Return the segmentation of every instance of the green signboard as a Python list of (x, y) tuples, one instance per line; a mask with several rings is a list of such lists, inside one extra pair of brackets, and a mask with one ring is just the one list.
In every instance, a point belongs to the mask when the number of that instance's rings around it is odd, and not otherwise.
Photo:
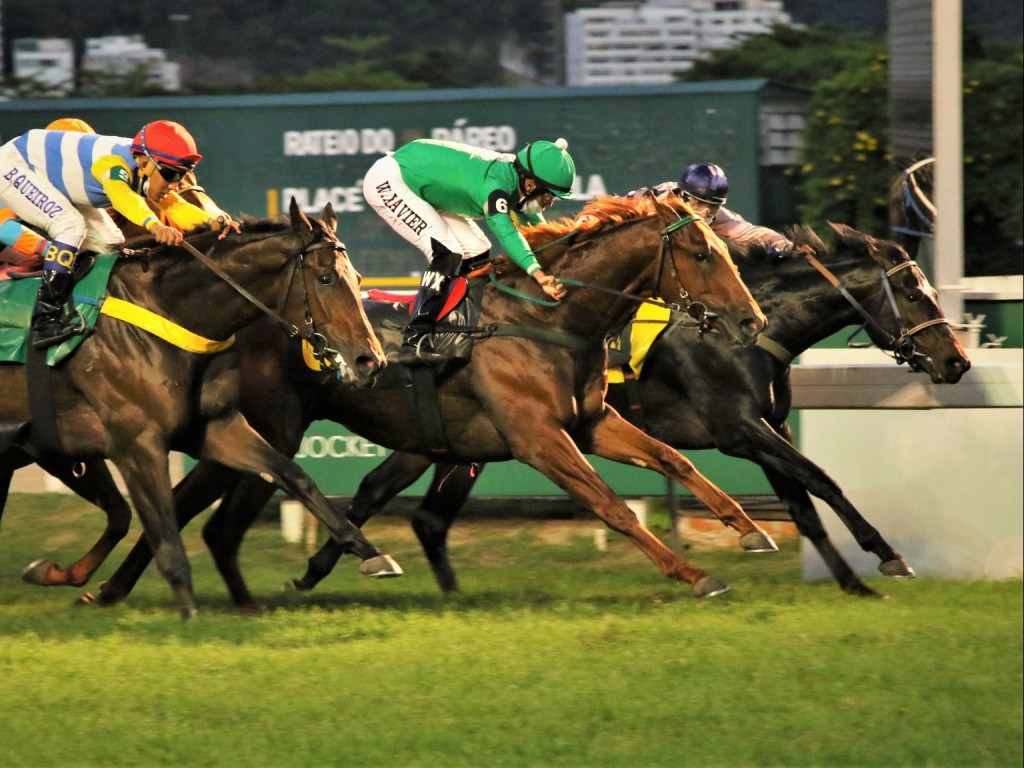
[(216, 201), (233, 215), (276, 216), (286, 211), (293, 196), (307, 213), (318, 214), (329, 201), (338, 215), (341, 234), (364, 277), (408, 276), (423, 269), (424, 257), (395, 235), (363, 201), (361, 186), (365, 172), (381, 154), (422, 137), (459, 141), (503, 152), (514, 152), (531, 140), (565, 137), (578, 168), (576, 200), (557, 203), (550, 216), (572, 215), (588, 200), (605, 193), (618, 193), (676, 178), (689, 163), (704, 160), (716, 161), (727, 170), (731, 183), (730, 207), (760, 221), (760, 114), (774, 98), (792, 98), (792, 92), (757, 80), (664, 86), (589, 88), (484, 89), (415, 92), (347, 93), (92, 100), (37, 100), (0, 103), (0, 138), (4, 141), (58, 117), (73, 116), (87, 120), (100, 133), (133, 137), (145, 121), (161, 118), (178, 120), (194, 134), (204, 159), (199, 167), (200, 180)]
[[(296, 457), (298, 462), (311, 476), (323, 492), (329, 495), (353, 495), (365, 475), (380, 463), (391, 451), (353, 434), (333, 422), (320, 421), (314, 423), (306, 433)], [(521, 462), (508, 461), (492, 464), (483, 472), (473, 491), (476, 496), (559, 495), (564, 493), (539, 472)], [(716, 451), (695, 451), (684, 454), (706, 475), (730, 494), (762, 494), (771, 493), (760, 469), (752, 463), (724, 457)], [(621, 496), (657, 496), (666, 492), (665, 478), (652, 471), (588, 456), (604, 480)], [(402, 495), (423, 495), (432, 476), (432, 471), (406, 491)], [(676, 492), (683, 494), (688, 493), (680, 485)]]

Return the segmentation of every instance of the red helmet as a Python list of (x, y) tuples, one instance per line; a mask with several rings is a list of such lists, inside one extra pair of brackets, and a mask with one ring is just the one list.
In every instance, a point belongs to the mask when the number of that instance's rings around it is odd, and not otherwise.
[(194, 139), (184, 127), (174, 121), (158, 120), (146, 124), (135, 137), (130, 148), (134, 152), (144, 154), (159, 165), (169, 164), (192, 169), (203, 157), (198, 153)]

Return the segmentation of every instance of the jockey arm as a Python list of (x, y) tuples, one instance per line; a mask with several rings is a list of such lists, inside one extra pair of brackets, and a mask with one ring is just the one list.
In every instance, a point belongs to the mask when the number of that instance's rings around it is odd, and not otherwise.
[[(545, 273), (523, 236), (516, 227), (511, 217), (512, 204), (508, 194), (501, 190), (496, 190), (489, 196), (485, 210), (485, 220), (509, 258), (521, 268), (537, 282), (548, 296), (560, 301), (564, 296), (567, 289), (554, 277)], [(544, 217), (540, 214), (529, 215), (516, 213), (527, 223), (543, 223)]]
[(163, 199), (155, 203), (160, 213), (159, 218), (151, 208), (146, 198), (136, 192), (130, 184), (134, 174), (123, 159), (115, 154), (97, 159), (92, 168), (92, 172), (101, 183), (105, 194), (109, 198), (112, 208), (133, 223), (144, 228), (162, 242), (175, 244), (181, 236), (169, 237), (167, 230), (173, 229), (184, 233), (209, 222), (214, 231), (233, 229), (238, 232), (238, 225), (222, 211), (214, 215), (186, 201), (174, 191), (170, 191)]
[(712, 228), (716, 235), (744, 245), (759, 244), (772, 249), (779, 253), (792, 251), (793, 243), (778, 232), (766, 227), (752, 224), (744, 219), (741, 215), (723, 207), (717, 213), (711, 223)]
[(110, 201), (112, 208), (131, 222), (151, 232), (157, 226), (163, 226), (143, 197), (134, 191), (130, 183), (135, 175), (123, 158), (115, 155), (100, 157), (93, 165), (91, 171), (100, 182), (104, 193)]

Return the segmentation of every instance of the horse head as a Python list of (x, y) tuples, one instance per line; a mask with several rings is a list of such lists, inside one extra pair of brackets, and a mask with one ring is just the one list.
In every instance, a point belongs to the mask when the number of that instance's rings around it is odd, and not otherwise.
[(831, 223), (836, 236), (835, 250), (866, 251), (880, 269), (879, 276), (883, 297), (879, 310), (871, 313), (876, 323), (866, 323), (866, 331), (876, 345), (893, 353), (898, 362), (907, 362), (912, 370), (927, 373), (934, 383), (956, 383), (972, 365), (942, 311), (937, 293), (920, 268), (896, 242), (869, 237), (845, 225)]
[(290, 206), (291, 225), (301, 244), (299, 251), (302, 275), (300, 294), (303, 298), (302, 306), (288, 300), (294, 289), (294, 284), (290, 284), (281, 309), (287, 319), (289, 310), (302, 312), (301, 324), (309, 333), (314, 353), (337, 370), (343, 384), (367, 385), (386, 363), (382, 347), (363, 308), (360, 295), (361, 277), (350, 260), (346, 247), (337, 237), (337, 219), (332, 207), (328, 202), (320, 219), (306, 217), (293, 197)]
[[(648, 197), (661, 224), (662, 258), (658, 271), (655, 294), (666, 301), (679, 304), (693, 316), (742, 346), (752, 346), (768, 321), (743, 281), (724, 241), (679, 198), (665, 199)], [(701, 317), (702, 308), (707, 317)]]

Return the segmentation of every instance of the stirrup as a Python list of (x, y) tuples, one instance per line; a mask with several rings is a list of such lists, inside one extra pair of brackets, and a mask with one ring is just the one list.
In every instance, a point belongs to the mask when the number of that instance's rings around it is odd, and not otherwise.
[(56, 318), (50, 318), (43, 328), (31, 328), (30, 343), (34, 349), (46, 349), (59, 344), (74, 336), (88, 333), (90, 329), (80, 314), (76, 311), (66, 317), (62, 314)]
[(396, 357), (396, 362), (406, 365), (433, 365), (445, 362), (448, 358), (432, 349), (426, 348), (423, 343), (429, 339), (430, 334), (424, 334), (411, 343), (403, 343)]

